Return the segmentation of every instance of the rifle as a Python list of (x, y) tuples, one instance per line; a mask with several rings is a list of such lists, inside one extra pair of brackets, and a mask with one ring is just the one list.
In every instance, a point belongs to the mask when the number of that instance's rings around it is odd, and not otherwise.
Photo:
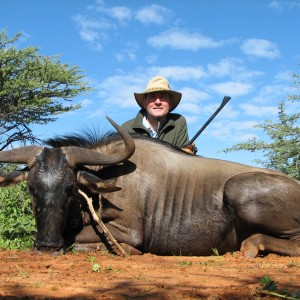
[(191, 145), (198, 137), (204, 130), (215, 117), (220, 111), (228, 102), (231, 98), (230, 96), (225, 96), (221, 104), (218, 108), (214, 113), (200, 129), (195, 135), (187, 144), (187, 145)]

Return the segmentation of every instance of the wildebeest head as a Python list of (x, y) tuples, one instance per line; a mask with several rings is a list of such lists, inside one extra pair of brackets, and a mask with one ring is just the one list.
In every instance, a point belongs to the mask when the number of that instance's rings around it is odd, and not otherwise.
[(103, 182), (97, 177), (85, 171), (79, 171), (78, 166), (87, 165), (112, 165), (125, 161), (134, 153), (135, 147), (134, 142), (130, 135), (115, 123), (108, 118), (109, 120), (118, 131), (122, 138), (125, 144), (124, 150), (119, 153), (109, 154), (100, 153), (94, 150), (82, 148), (74, 146), (57, 148), (49, 148), (37, 146), (29, 146), (0, 152), (0, 162), (16, 163), (27, 164), (26, 168), (20, 171), (0, 176), (0, 186), (10, 186), (27, 179), (28, 188), (32, 201), (32, 205), (36, 221), (37, 231), (35, 243), (35, 249), (43, 251), (48, 250), (55, 251), (59, 251), (70, 244), (75, 236), (82, 228), (83, 224), (79, 199), (78, 187), (82, 186), (86, 187), (94, 192), (99, 192), (103, 191), (110, 192), (120, 189), (107, 183)]

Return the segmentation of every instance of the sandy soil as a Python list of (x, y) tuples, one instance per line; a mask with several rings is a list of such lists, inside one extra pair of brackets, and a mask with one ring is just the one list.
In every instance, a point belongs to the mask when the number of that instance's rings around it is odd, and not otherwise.
[(139, 256), (131, 256), (126, 258), (102, 252), (82, 253), (69, 253), (54, 257), (46, 255), (41, 256), (27, 251), (0, 251), (0, 299), (164, 299), (254, 299), (279, 299), (278, 297), (266, 294), (261, 291), (261, 277), (268, 276), (276, 282), (279, 289), (287, 289), (292, 292), (300, 291), (300, 257), (283, 257), (272, 254), (254, 259), (246, 259), (238, 252), (221, 256), (197, 257), (164, 257), (147, 254)]

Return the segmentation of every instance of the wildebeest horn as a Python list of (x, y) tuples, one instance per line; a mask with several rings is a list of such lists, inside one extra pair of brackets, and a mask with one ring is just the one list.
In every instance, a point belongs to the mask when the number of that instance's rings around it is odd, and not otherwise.
[(115, 127), (123, 139), (125, 144), (125, 148), (121, 153), (108, 154), (100, 153), (96, 151), (88, 149), (81, 148), (76, 146), (62, 147), (63, 150), (67, 157), (69, 164), (74, 167), (77, 165), (110, 165), (119, 163), (131, 157), (135, 150), (135, 144), (132, 138), (126, 130), (122, 128), (107, 116), (108, 121)]
[(39, 146), (24, 146), (26, 147), (17, 148), (10, 150), (4, 151), (0, 151), (0, 162), (5, 163), (9, 163), (26, 164), (30, 167), (34, 161), (36, 156), (43, 150), (43, 147)]

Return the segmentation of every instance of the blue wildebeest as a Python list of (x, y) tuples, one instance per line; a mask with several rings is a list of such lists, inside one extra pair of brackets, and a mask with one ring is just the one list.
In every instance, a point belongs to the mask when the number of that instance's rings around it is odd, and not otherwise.
[(100, 245), (109, 247), (101, 228), (95, 224), (85, 225), (86, 214), (82, 212), (84, 208), (79, 188), (92, 198), (102, 192), (102, 208), (99, 212), (101, 218), (115, 239), (133, 253), (151, 253), (161, 255), (194, 255), (198, 256), (211, 255), (216, 248), (220, 254), (233, 251), (241, 250), (246, 257), (256, 257), (261, 251), (293, 256), (300, 256), (300, 183), (279, 172), (226, 161), (199, 157), (187, 154), (164, 143), (143, 137), (132, 137), (111, 120), (119, 134), (105, 138), (105, 142), (89, 142), (87, 138), (73, 137), (52, 139), (52, 148), (31, 146), (0, 152), (0, 161), (8, 163), (20, 163), (28, 165), (23, 170), (0, 176), (0, 186), (9, 186), (26, 179), (32, 200), (37, 229), (35, 249), (57, 251), (73, 243), (80, 245)]

